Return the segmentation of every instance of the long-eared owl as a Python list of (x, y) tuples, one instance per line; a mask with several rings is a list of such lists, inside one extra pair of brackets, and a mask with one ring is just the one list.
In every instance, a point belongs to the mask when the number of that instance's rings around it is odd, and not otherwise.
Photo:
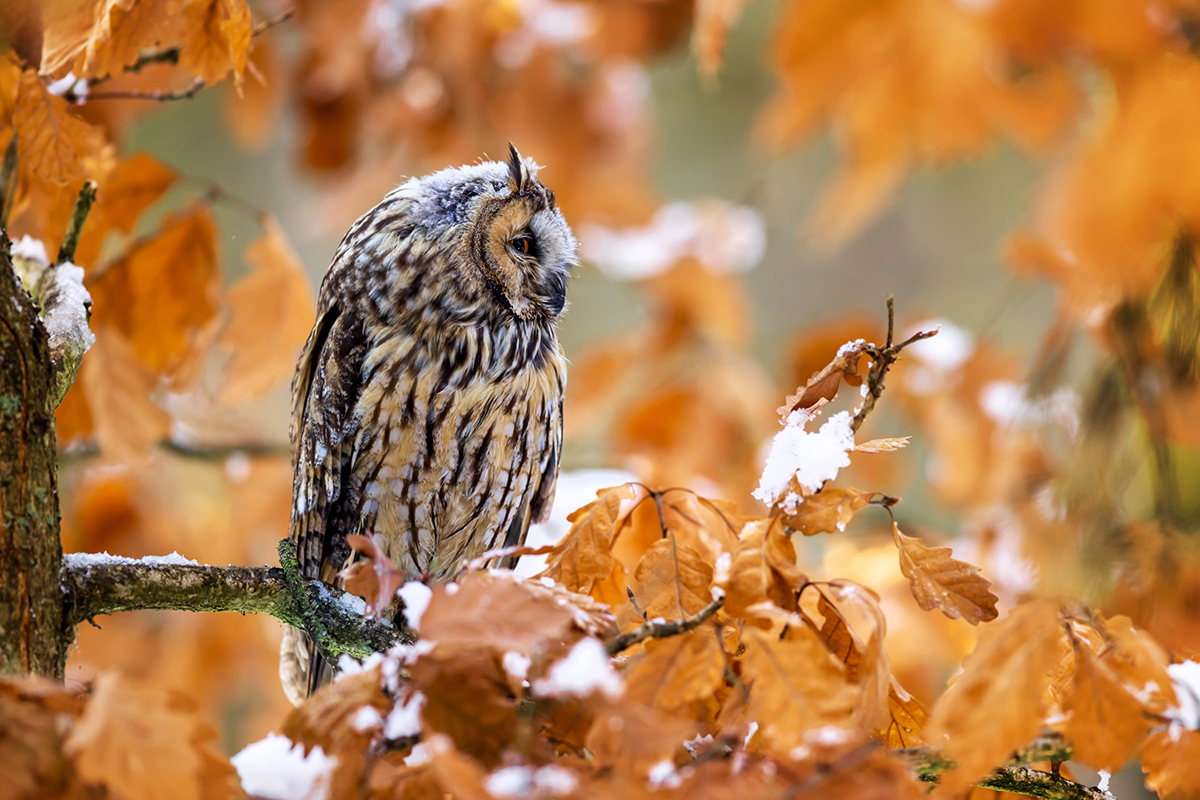
[[(537, 166), (510, 147), (510, 160), (444, 170), (400, 185), (352, 226), (337, 250), (320, 290), (317, 319), (299, 361), (293, 387), (291, 450), (295, 477), (290, 530), (304, 575), (333, 584), (351, 553), (345, 536), (354, 533), (373, 535), (398, 568), (410, 575), (443, 578), (488, 550), (523, 543), (531, 521), (545, 520), (554, 495), (562, 438), (562, 403), (567, 370), (555, 333), (578, 246), (550, 191), (537, 179)], [(302, 632), (286, 627), (281, 656), (281, 677), (288, 697), (297, 703), (328, 679), (332, 670)]]

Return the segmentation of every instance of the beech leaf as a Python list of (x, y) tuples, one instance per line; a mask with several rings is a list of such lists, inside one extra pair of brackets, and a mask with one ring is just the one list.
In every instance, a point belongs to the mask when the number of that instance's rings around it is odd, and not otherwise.
[(952, 619), (964, 619), (974, 625), (995, 619), (998, 614), (996, 607), (999, 598), (988, 590), (991, 582), (979, 575), (979, 568), (951, 557), (952, 550), (948, 547), (928, 547), (920, 539), (904, 535), (893, 521), (893, 539), (899, 551), (901, 570), (910, 583), (911, 591), (921, 608), (928, 611), (937, 608)]

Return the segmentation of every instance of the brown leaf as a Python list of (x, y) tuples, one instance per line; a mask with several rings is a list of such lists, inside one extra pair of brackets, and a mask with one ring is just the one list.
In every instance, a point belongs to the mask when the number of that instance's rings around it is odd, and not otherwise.
[(488, 768), (497, 766), (504, 751), (512, 742), (517, 724), (517, 702), (513, 697), (506, 675), (499, 669), (495, 655), (477, 652), (443, 655), (436, 651), (430, 656), (421, 657), (410, 669), (412, 688), (424, 694), (425, 700), (419, 716), (427, 729), (448, 735), (454, 742), (457, 749), (478, 760)]
[(108, 224), (126, 234), (131, 233), (137, 221), (145, 210), (163, 196), (174, 184), (179, 175), (147, 152), (140, 152), (119, 163), (98, 191), (96, 201), (91, 213), (103, 215)]
[(806, 535), (813, 535), (826, 532), (844, 531), (847, 523), (879, 493), (867, 492), (852, 488), (827, 488), (815, 494), (804, 496), (795, 513), (784, 517), (784, 524)]
[(1176, 698), (1171, 679), (1166, 670), (1170, 660), (1166, 651), (1145, 631), (1133, 627), (1131, 620), (1123, 615), (1104, 620), (1104, 627), (1112, 641), (1112, 645), (1101, 654), (1104, 662), (1127, 688), (1135, 689), (1145, 694), (1142, 700), (1153, 713), (1162, 714), (1168, 707), (1176, 705)]
[(357, 534), (349, 534), (346, 539), (352, 550), (365, 556), (344, 567), (340, 574), (345, 590), (363, 599), (366, 603), (367, 616), (377, 616), (389, 608), (397, 590), (404, 582), (404, 578), (373, 537)]
[(899, 748), (925, 746), (925, 742), (921, 734), (927, 720), (928, 715), (923, 705), (903, 688), (893, 676), (890, 681), (888, 700), (889, 723), (885, 730), (875, 732), (876, 736), (884, 741), (888, 748)]
[(171, 800), (202, 800), (236, 796), (236, 773), (227, 760), (216, 756), (209, 747), (217, 732), (195, 718), (195, 704), (180, 694), (111, 673), (104, 673), (98, 678), (88, 705), (64, 742), (64, 751), (72, 758), (82, 782), (106, 787), (113, 797)]
[(843, 667), (827, 650), (816, 634), (800, 625), (794, 637), (780, 641), (776, 635), (751, 628), (744, 629), (741, 637), (746, 650), (740, 660), (742, 680), (750, 690), (750, 718), (759, 721), (761, 734), (773, 752), (787, 753), (804, 743), (804, 732), (826, 726), (849, 728), (858, 697), (855, 687), (847, 681)]
[(650, 618), (680, 619), (693, 615), (712, 602), (711, 587), (714, 566), (698, 551), (671, 536), (659, 540), (647, 550), (635, 568), (634, 578), (643, 584), (638, 599), (643, 609)]
[(219, 399), (225, 402), (241, 402), (260, 396), (277, 384), (290, 379), (294, 371), (297, 353), (307, 339), (316, 311), (312, 293), (303, 266), (273, 218), (268, 216), (263, 219), (264, 236), (247, 247), (245, 258), (254, 271), (230, 288), (226, 299), (232, 315), (218, 343), (232, 353)]
[(979, 644), (965, 662), (964, 669), (935, 706), (926, 727), (926, 738), (935, 741), (944, 735), (949, 739), (942, 752), (959, 766), (942, 778), (947, 791), (960, 791), (987, 774), (1006, 759), (1013, 750), (1027, 743), (1040, 733), (1050, 701), (1048, 690), (1051, 672), (1057, 661), (1059, 643), (1063, 635), (1058, 619), (1058, 605), (1049, 601), (1037, 601), (1014, 608), (1005, 619), (981, 631)]
[(1141, 751), (1141, 764), (1146, 776), (1145, 783), (1147, 788), (1154, 790), (1162, 800), (1192, 800), (1200, 796), (1200, 771), (1195, 766), (1200, 763), (1200, 732), (1184, 729), (1169, 729), (1152, 734), (1146, 741)]
[(864, 349), (869, 346), (864, 340), (860, 339), (845, 344), (839, 349), (833, 360), (818, 372), (811, 376), (804, 387), (799, 388), (796, 393), (787, 397), (784, 406), (779, 409), (780, 416), (785, 419), (794, 411), (812, 408), (822, 401), (833, 401), (843, 381), (852, 386), (860, 386), (863, 378), (858, 375), (858, 365)]
[(673, 756), (681, 747), (681, 743), (694, 736), (695, 726), (693, 722), (666, 716), (640, 704), (625, 702), (607, 708), (596, 716), (585, 740), (586, 749), (592, 754), (593, 767), (598, 770), (612, 769), (615, 773), (641, 777), (646, 775), (651, 766)]
[(185, 30), (179, 61), (179, 65), (208, 85), (218, 83), (232, 70), (235, 74), (235, 81), (240, 85), (245, 67), (253, 29), (250, 11), (244, 0), (186, 0), (182, 10)]
[(1086, 647), (1076, 648), (1076, 666), (1072, 689), (1062, 707), (1071, 715), (1062, 727), (1064, 736), (1072, 743), (1076, 758), (1097, 769), (1115, 773), (1131, 758), (1152, 726), (1146, 707), (1130, 693), (1115, 674)]
[(73, 769), (62, 751), (62, 721), (58, 712), (69, 711), (71, 716), (77, 715), (83, 706), (83, 700), (60, 685), (44, 678), (0, 678), (0, 762), (5, 765), (5, 782), (0, 795), (6, 798), (38, 798), (67, 797), (73, 781)]
[(901, 570), (910, 583), (913, 595), (923, 610), (931, 610), (936, 607), (952, 619), (964, 619), (972, 624), (996, 619), (998, 613), (996, 606), (999, 598), (988, 590), (992, 582), (978, 575), (979, 568), (951, 557), (952, 550), (948, 547), (928, 547), (919, 539), (904, 535), (893, 520), (893, 539), (899, 551)]
[(782, 608), (794, 607), (793, 592), (805, 578), (797, 566), (795, 550), (778, 519), (752, 521), (746, 524), (739, 539), (738, 546), (731, 557), (727, 573), (719, 584), (727, 592), (723, 613), (733, 617), (753, 616), (752, 607), (769, 600)]
[(59, 186), (87, 178), (100, 179), (111, 168), (112, 148), (106, 143), (103, 133), (72, 114), (66, 100), (50, 94), (34, 71), (28, 69), (21, 78), (12, 122), (17, 133), (18, 160), (23, 171), (28, 171), (43, 181)]
[(547, 558), (547, 568), (537, 577), (548, 577), (572, 591), (590, 593), (595, 584), (608, 578), (613, 569), (614, 561), (611, 551), (615, 534), (623, 522), (622, 503), (636, 497), (634, 485), (627, 484), (599, 491), (596, 500), (569, 515), (567, 520), (572, 522), (572, 528)]
[(151, 370), (172, 375), (186, 366), (189, 359), (195, 357), (203, 328), (215, 315), (219, 281), (215, 224), (211, 212), (203, 206), (195, 206), (189, 210), (166, 217), (154, 236), (137, 244), (88, 285), (93, 297), (93, 314), (98, 325), (112, 325), (129, 339), (139, 360)]
[(697, 0), (691, 46), (696, 57), (699, 71), (703, 77), (711, 79), (716, 77), (723, 63), (726, 41), (731, 30), (737, 23), (748, 0)]
[(908, 445), (911, 437), (907, 436), (898, 438), (884, 438), (872, 440), (856, 445), (854, 449), (857, 452), (872, 453), (893, 452), (902, 449)]
[(724, 679), (725, 659), (713, 628), (703, 627), (684, 635), (646, 642), (644, 651), (625, 665), (626, 698), (658, 710), (669, 713), (683, 708), (693, 702), (712, 696)]
[(102, 451), (121, 463), (138, 460), (168, 434), (170, 418), (151, 398), (158, 386), (158, 380), (136, 359), (132, 346), (119, 332), (107, 327), (97, 327), (96, 342), (83, 360), (79, 378), (94, 425), (94, 433)]
[(258, 150), (267, 145), (285, 99), (284, 84), (287, 77), (270, 37), (259, 37), (253, 43), (247, 62), (247, 69), (251, 77), (241, 85), (240, 91), (227, 90), (223, 99), (223, 116), (229, 129), (237, 143), (245, 148)]

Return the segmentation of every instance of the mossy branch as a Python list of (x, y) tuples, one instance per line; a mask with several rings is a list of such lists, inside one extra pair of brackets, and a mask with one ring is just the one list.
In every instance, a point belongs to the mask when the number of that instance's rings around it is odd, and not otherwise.
[(280, 544), (281, 567), (205, 566), (118, 561), (91, 563), (67, 556), (61, 575), (66, 602), (65, 625), (70, 629), (97, 616), (132, 610), (183, 610), (197, 612), (263, 613), (304, 630), (335, 660), (341, 653), (361, 658), (414, 638), (408, 630), (366, 618), (345, 602), (346, 594), (323, 583), (300, 577), (292, 543), (286, 540)]

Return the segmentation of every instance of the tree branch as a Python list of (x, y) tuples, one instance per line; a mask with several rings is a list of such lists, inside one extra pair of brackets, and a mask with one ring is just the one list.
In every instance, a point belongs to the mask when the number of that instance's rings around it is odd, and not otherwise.
[[(408, 630), (362, 616), (360, 600), (316, 580), (301, 580), (299, 587), (288, 578), (288, 567), (202, 566), (122, 559), (103, 560), (75, 554), (66, 556), (61, 577), (65, 601), (65, 625), (70, 632), (80, 623), (101, 615), (136, 610), (182, 610), (201, 612), (263, 613), (307, 631), (333, 659), (344, 653), (361, 658), (414, 638)], [(281, 543), (281, 560), (295, 566), (294, 552), (292, 543)]]
[(55, 264), (56, 266), (68, 262), (72, 262), (76, 251), (84, 222), (96, 197), (97, 185), (94, 181), (85, 181), (81, 189), (63, 237)]
[(667, 622), (649, 621), (645, 624), (612, 639), (606, 645), (607, 652), (610, 656), (615, 655), (632, 646), (650, 638), (664, 638), (689, 632), (700, 626), (723, 606), (725, 598), (723, 593), (694, 615), (680, 620)]
[(882, 395), (884, 380), (889, 369), (899, 358), (901, 352), (907, 347), (917, 342), (935, 336), (937, 331), (919, 331), (900, 344), (893, 344), (894, 330), (894, 297), (890, 295), (886, 299), (888, 315), (887, 339), (884, 348), (871, 347), (862, 350), (873, 359), (867, 378), (868, 391), (863, 403), (851, 423), (851, 430), (857, 432)]

